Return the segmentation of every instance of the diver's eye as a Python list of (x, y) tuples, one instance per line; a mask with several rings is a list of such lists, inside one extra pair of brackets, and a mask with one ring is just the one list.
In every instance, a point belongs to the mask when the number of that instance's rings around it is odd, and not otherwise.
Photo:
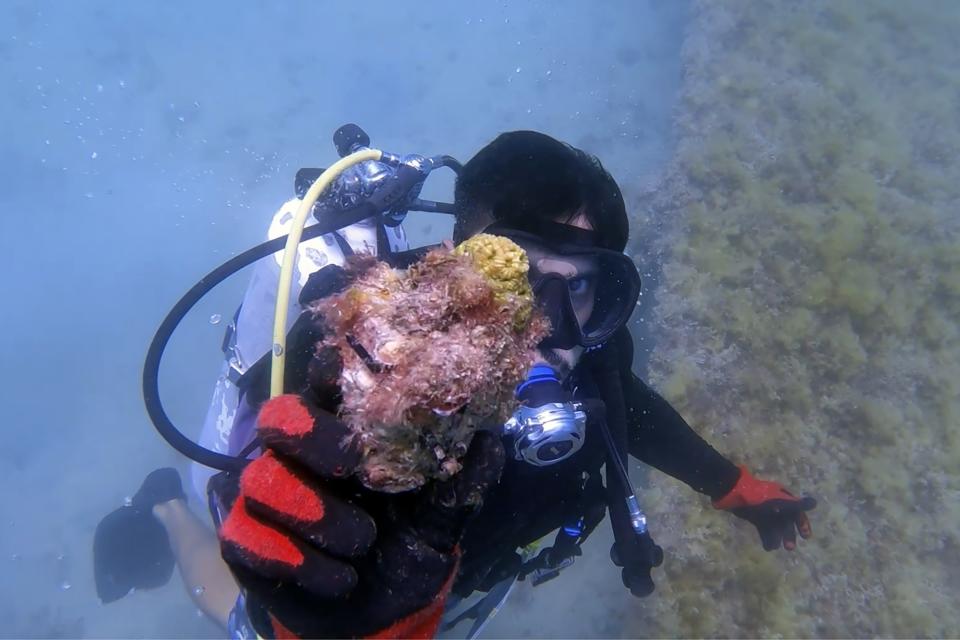
[(583, 295), (588, 291), (590, 284), (590, 279), (586, 277), (575, 277), (567, 280), (570, 293), (574, 295)]

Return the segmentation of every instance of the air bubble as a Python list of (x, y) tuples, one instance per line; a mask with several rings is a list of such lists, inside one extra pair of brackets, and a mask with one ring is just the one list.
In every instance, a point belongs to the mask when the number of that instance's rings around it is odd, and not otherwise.
[(133, 502), (131, 496), (125, 496), (123, 500), (123, 505), (126, 507), (131, 507)]
[(272, 350), (273, 355), (277, 357), (278, 357), (284, 353), (284, 350), (282, 345), (278, 343), (274, 343)]
[(63, 581), (60, 586), (61, 591), (67, 591), (71, 589), (72, 588), (72, 584), (68, 581)]
[(193, 589), (193, 594), (197, 596), (198, 596), (202, 595), (205, 591), (205, 587), (201, 586), (198, 586)]
[(212, 325), (217, 325), (221, 322), (222, 318), (221, 314), (216, 313), (211, 315), (209, 319), (209, 323)]

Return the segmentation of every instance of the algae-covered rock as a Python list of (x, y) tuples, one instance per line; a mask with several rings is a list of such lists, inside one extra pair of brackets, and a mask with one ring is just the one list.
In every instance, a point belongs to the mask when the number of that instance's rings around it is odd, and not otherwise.
[(693, 3), (683, 54), (684, 82), (676, 115), (677, 155), (658, 188), (636, 203), (642, 238), (659, 237), (650, 254), (663, 256), (653, 316), (644, 320), (656, 341), (650, 364), (650, 381), (723, 453), (797, 492), (809, 492), (820, 500), (811, 517), (815, 537), (793, 553), (763, 554), (751, 527), (711, 510), (692, 518), (688, 490), (654, 475), (658, 498), (648, 514), (655, 538), (669, 541), (657, 593), (642, 612), (630, 606), (631, 634), (650, 636), (792, 637), (951, 636), (960, 628), (960, 584), (952, 574), (960, 564), (960, 254), (960, 121), (957, 108), (960, 85), (960, 9), (953, 3), (856, 2), (737, 0)]
[(340, 384), (343, 397), (341, 415), (361, 444), (364, 455), (360, 471), (361, 480), (372, 489), (390, 492), (414, 489), (432, 478), (446, 478), (457, 472), (476, 427), (486, 424), (502, 424), (513, 408), (513, 390), (534, 363), (536, 345), (548, 331), (548, 322), (533, 308), (533, 296), (527, 280), (527, 258), (522, 249), (505, 238), (479, 235), (452, 251), (436, 249), (402, 273), (368, 256), (353, 263), (354, 282), (342, 293), (315, 303), (313, 311), (321, 316), (330, 333), (323, 344), (339, 349), (343, 362)]

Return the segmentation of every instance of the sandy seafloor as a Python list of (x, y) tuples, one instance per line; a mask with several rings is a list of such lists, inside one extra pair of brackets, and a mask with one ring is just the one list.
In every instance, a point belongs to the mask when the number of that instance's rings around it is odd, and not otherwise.
[[(335, 127), (353, 120), (368, 130), (377, 146), (397, 152), (448, 153), (464, 160), (502, 130), (540, 129), (599, 155), (630, 196), (662, 168), (670, 152), (670, 111), (679, 81), (680, 32), (685, 4), (625, 1), (609, 3), (537, 2), (460, 5), (439, 2), (291, 3), (192, 3), (40, 2), (11, 0), (0, 4), (0, 76), (3, 82), (0, 188), (3, 322), (0, 338), (3, 426), (0, 543), (0, 637), (219, 637), (220, 631), (198, 615), (176, 577), (165, 587), (101, 606), (92, 585), (91, 540), (97, 520), (135, 491), (146, 472), (163, 465), (187, 466), (150, 428), (140, 397), (140, 371), (148, 341), (168, 307), (209, 268), (261, 239), (274, 209), (291, 194), (293, 174), (300, 166), (322, 166), (336, 156), (329, 139)], [(522, 589), (491, 627), (488, 635), (620, 635), (620, 621), (608, 614), (616, 604), (642, 607), (625, 592), (607, 555), (608, 533), (601, 526), (583, 559), (561, 579), (530, 593)], [(176, 336), (165, 361), (161, 388), (175, 423), (199, 426), (217, 370), (223, 324), (210, 325), (212, 314), (231, 315), (246, 281), (239, 275), (202, 303)], [(438, 240), (448, 234), (449, 220), (412, 217), (408, 228), (416, 240)], [(439, 176), (428, 185), (427, 195), (450, 198), (451, 177)]]

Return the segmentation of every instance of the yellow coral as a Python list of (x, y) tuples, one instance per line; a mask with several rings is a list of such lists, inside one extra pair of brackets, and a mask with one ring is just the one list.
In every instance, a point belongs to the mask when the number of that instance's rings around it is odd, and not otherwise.
[(518, 245), (507, 238), (490, 234), (478, 234), (463, 242), (454, 249), (454, 254), (469, 256), (473, 261), (475, 267), (490, 281), (496, 298), (502, 302), (512, 296), (517, 296), (522, 301), (517, 311), (517, 321), (523, 323), (529, 318), (533, 302), (533, 295), (528, 279), (529, 264), (526, 252)]

